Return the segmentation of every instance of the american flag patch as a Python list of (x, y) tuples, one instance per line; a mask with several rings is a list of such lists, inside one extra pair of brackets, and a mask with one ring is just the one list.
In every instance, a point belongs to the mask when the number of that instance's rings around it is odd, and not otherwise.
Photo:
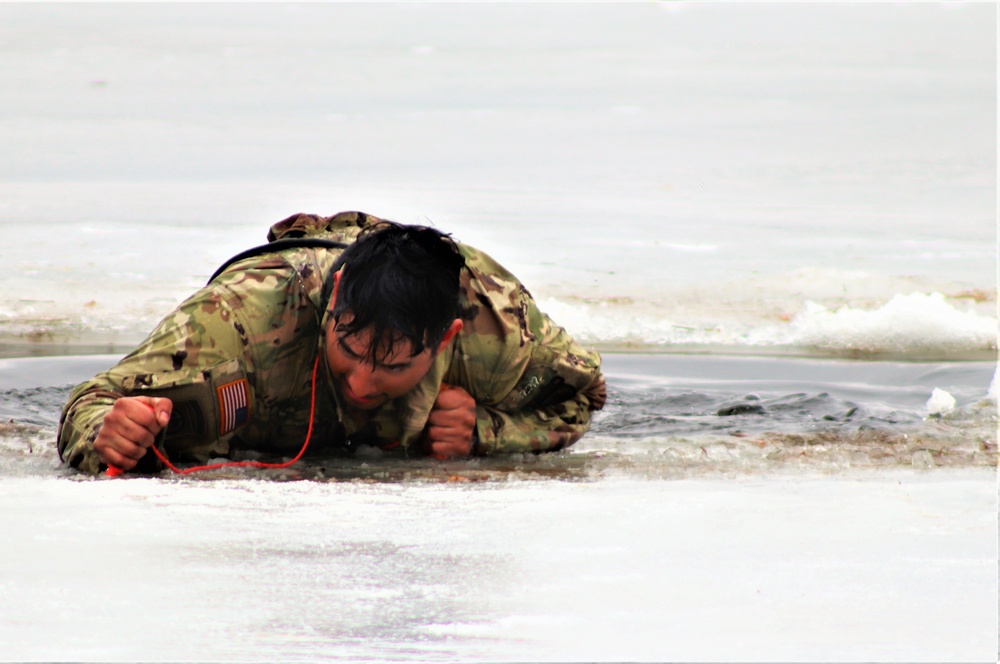
[(230, 433), (247, 422), (249, 415), (249, 396), (247, 379), (244, 378), (216, 388), (219, 401), (220, 423), (220, 436)]

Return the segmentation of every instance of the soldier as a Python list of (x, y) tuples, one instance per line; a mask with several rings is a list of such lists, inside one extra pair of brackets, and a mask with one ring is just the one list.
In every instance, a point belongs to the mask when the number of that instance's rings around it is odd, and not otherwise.
[(267, 245), (235, 257), (202, 288), (161, 321), (151, 335), (117, 365), (75, 388), (63, 410), (56, 447), (65, 464), (95, 474), (110, 466), (139, 473), (159, 470), (159, 457), (198, 463), (247, 451), (288, 456), (312, 439), (312, 449), (328, 450), (365, 444), (448, 457), (557, 450), (574, 443), (588, 430), (592, 412), (605, 404), (605, 384), (598, 354), (581, 347), (539, 310), (524, 285), (487, 255), (431, 228), (394, 224), (356, 211), (327, 217), (299, 214), (271, 226)]

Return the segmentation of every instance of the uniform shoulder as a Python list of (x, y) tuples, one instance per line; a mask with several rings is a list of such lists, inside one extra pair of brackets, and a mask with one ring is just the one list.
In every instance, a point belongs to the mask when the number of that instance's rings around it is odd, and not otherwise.
[(467, 263), (460, 276), (459, 308), (464, 325), (460, 339), (466, 349), (475, 349), (475, 354), (493, 358), (493, 363), (487, 362), (487, 369), (491, 371), (511, 361), (512, 357), (522, 352), (525, 343), (530, 340), (527, 317), (534, 308), (530, 294), (517, 278), (488, 254), (467, 245), (459, 244), (459, 250)]
[(315, 237), (344, 242), (352, 242), (362, 230), (382, 222), (381, 218), (358, 211), (346, 211), (330, 216), (302, 213), (294, 214), (270, 227), (267, 237), (268, 241), (294, 238)]
[(260, 306), (280, 307), (299, 297), (306, 297), (315, 309), (322, 310), (332, 287), (330, 272), (340, 252), (321, 248), (298, 247), (266, 252), (236, 261), (215, 277), (209, 285), (223, 287), (239, 299), (258, 302)]
[(518, 278), (489, 254), (482, 250), (462, 243), (456, 243), (460, 253), (463, 257), (468, 275), (472, 280), (480, 283), (485, 291), (492, 291), (501, 292), (507, 290), (511, 287), (515, 287), (519, 290), (525, 290)]

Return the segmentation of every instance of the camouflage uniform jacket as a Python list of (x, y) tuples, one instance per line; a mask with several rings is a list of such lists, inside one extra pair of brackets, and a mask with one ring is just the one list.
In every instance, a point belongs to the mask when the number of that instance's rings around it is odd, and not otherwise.
[[(203, 461), (243, 449), (291, 457), (302, 447), (309, 424), (313, 366), (318, 362), (312, 451), (361, 443), (409, 448), (419, 437), (442, 383), (463, 387), (477, 402), (477, 454), (536, 452), (560, 449), (577, 441), (589, 428), (591, 412), (604, 405), (605, 388), (598, 354), (581, 347), (537, 308), (531, 296), (518, 280), (483, 252), (459, 243), (466, 265), (460, 276), (462, 330), (436, 358), (429, 372), (414, 389), (372, 413), (351, 412), (339, 403), (323, 353), (328, 301), (332, 287), (332, 268), (340, 250), (324, 248), (286, 248), (235, 262), (161, 321), (149, 337), (111, 369), (76, 387), (63, 410), (56, 444), (64, 463), (95, 474), (104, 469), (93, 449), (104, 416), (118, 397), (139, 395), (171, 397), (174, 405), (170, 423), (158, 443), (172, 461)], [(362, 213), (350, 212), (328, 217), (300, 214), (273, 225), (268, 240), (308, 236), (350, 242), (365, 227), (381, 220)], [(148, 454), (139, 468), (152, 469), (153, 456)]]

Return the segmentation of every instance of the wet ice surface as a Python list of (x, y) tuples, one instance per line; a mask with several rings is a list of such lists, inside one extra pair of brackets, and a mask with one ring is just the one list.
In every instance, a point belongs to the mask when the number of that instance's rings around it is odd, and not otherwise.
[(997, 651), (995, 475), (984, 468), (919, 473), (907, 470), (833, 477), (801, 475), (651, 481), (626, 477), (580, 482), (518, 482), (471, 484), (272, 482), (248, 479), (207, 482), (151, 479), (95, 480), (9, 478), (0, 484), (0, 511), (7, 542), (1, 577), (0, 637), (6, 658), (17, 660), (181, 660), (498, 661), (687, 660), (992, 661)]

